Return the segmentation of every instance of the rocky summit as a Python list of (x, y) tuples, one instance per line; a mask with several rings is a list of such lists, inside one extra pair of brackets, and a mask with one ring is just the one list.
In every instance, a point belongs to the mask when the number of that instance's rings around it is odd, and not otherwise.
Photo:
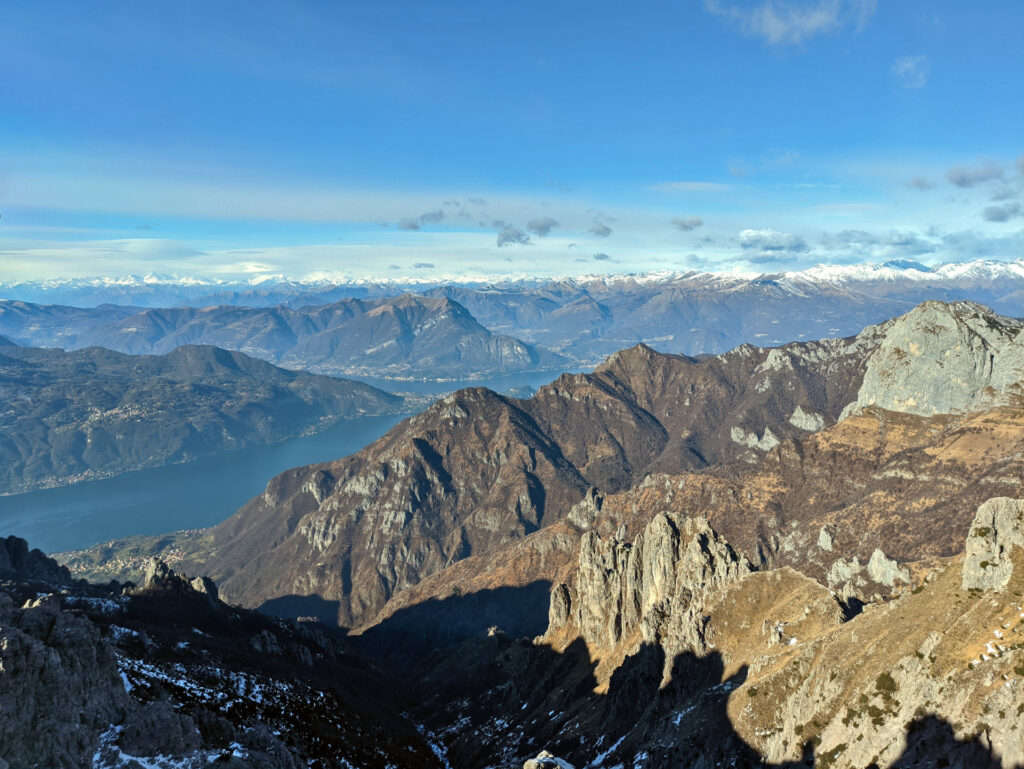
[[(1024, 766), (1024, 408), (1020, 388), (1022, 323), (972, 303), (930, 303), (850, 337), (689, 358), (638, 346), (615, 354), (590, 374), (565, 375), (522, 400), (475, 388), (448, 395), (352, 457), (286, 472), (218, 528), (129, 543), (138, 568), (128, 584), (116, 547), (67, 560), (75, 571), (61, 570), (9, 542), (10, 627), (30, 636), (36, 599), (80, 624), (102, 659), (92, 670), (121, 673), (122, 685), (93, 683), (98, 718), (59, 743), (68, 756), (98, 756), (93, 765), (127, 766), (128, 756), (174, 756), (198, 766), (202, 757), (247, 765), (529, 767), (998, 767)], [(72, 710), (48, 714), (57, 735)], [(140, 737), (154, 730), (171, 736), (159, 744)]]

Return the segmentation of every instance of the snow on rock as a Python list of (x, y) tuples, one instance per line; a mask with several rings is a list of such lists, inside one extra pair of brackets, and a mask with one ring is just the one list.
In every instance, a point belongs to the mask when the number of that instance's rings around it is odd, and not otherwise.
[(542, 769), (545, 767), (555, 767), (558, 769), (575, 769), (575, 766), (564, 760), (555, 756), (546, 750), (542, 750), (535, 758), (527, 760), (523, 765), (523, 769)]

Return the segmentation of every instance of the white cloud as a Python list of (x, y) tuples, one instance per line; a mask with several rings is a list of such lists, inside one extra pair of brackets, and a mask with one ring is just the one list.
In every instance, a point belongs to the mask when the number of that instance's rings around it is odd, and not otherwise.
[(902, 57), (895, 60), (891, 68), (891, 73), (899, 84), (905, 88), (922, 88), (927, 82), (930, 72), (930, 63), (928, 57), (924, 55), (916, 55)]
[(825, 250), (833, 254), (841, 254), (844, 261), (857, 260), (885, 260), (936, 253), (941, 244), (938, 238), (926, 236), (914, 231), (894, 229), (881, 234), (862, 230), (847, 229), (824, 235), (821, 242)]
[(779, 232), (771, 229), (745, 229), (739, 233), (738, 237), (740, 245), (744, 250), (757, 251), (767, 253), (786, 253), (795, 254), (809, 251), (809, 247), (802, 237), (792, 234)]
[(253, 262), (244, 262), (238, 264), (239, 271), (248, 275), (259, 275), (274, 272), (275, 268), (273, 266), (261, 263)]
[(705, 8), (711, 13), (732, 20), (745, 34), (760, 38), (770, 45), (795, 45), (817, 36), (833, 33), (847, 26), (853, 26), (858, 31), (864, 27), (875, 11), (877, 0), (818, 0), (814, 2), (791, 2), (784, 0), (769, 0), (753, 7), (743, 7), (724, 4), (718, 0), (704, 0)]

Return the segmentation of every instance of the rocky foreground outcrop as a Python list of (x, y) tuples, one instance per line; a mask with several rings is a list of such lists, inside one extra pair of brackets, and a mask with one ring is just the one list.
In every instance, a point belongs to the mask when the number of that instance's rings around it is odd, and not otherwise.
[(58, 596), (48, 595), (26, 601), (19, 608), (8, 593), (0, 591), (0, 760), (11, 766), (84, 767), (92, 765), (91, 759), (101, 736), (112, 724), (124, 721), (132, 703), (119, 677), (116, 654), (110, 644), (102, 640), (99, 629), (89, 620), (63, 612)]
[(28, 544), (24, 539), (12, 535), (0, 540), (0, 580), (36, 581), (54, 585), (68, 585), (72, 583), (72, 578), (68, 569), (49, 558), (39, 549), (29, 549)]
[(56, 767), (196, 769), (210, 765), (272, 769), (297, 769), (311, 765), (329, 767), (440, 766), (440, 761), (411, 721), (399, 715), (405, 706), (398, 684), (360, 657), (340, 637), (316, 623), (278, 621), (221, 604), (212, 580), (179, 576), (160, 561), (151, 561), (144, 586), (47, 584), (44, 577), (67, 573), (17, 538), (7, 538), (0, 549), (7, 557), (0, 587), (0, 767)]

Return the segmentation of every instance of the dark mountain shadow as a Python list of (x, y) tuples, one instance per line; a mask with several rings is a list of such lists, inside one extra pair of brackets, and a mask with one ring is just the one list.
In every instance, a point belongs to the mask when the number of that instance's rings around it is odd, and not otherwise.
[(375, 657), (396, 674), (407, 675), (431, 656), (441, 655), (466, 641), (485, 636), (489, 632), (499, 630), (508, 636), (533, 638), (546, 630), (551, 582), (539, 580), (521, 587), (504, 587), (465, 594), (455, 593), (444, 599), (431, 599), (400, 610), (361, 635), (351, 637), (357, 646)]
[[(666, 659), (661, 645), (643, 644), (616, 669), (604, 690), (597, 689), (596, 661), (579, 638), (561, 652), (523, 637), (542, 633), (547, 611), (541, 612), (541, 598), (546, 598), (547, 582), (536, 582), (524, 588), (504, 588), (428, 602), (404, 609), (357, 639), (358, 645), (408, 682), (417, 704), (410, 715), (445, 737), (449, 761), (455, 769), (492, 765), (518, 765), (544, 748), (578, 766), (695, 767), (729, 766), (738, 769), (805, 769), (835, 765), (835, 749), (819, 756), (812, 741), (794, 747), (802, 757), (776, 764), (768, 762), (735, 731), (726, 708), (731, 695), (747, 678), (745, 666), (727, 675), (721, 656), (715, 651), (703, 657), (687, 652), (672, 659), (670, 681), (661, 685)], [(1003, 769), (982, 739), (958, 740), (949, 724), (936, 716), (925, 716), (909, 725), (906, 748), (894, 767), (951, 767)], [(504, 619), (509, 632), (487, 632)]]
[(964, 768), (977, 769), (1003, 769), (1003, 764), (979, 738), (968, 741), (961, 740), (956, 737), (950, 724), (944, 720), (934, 715), (929, 715), (911, 722), (907, 732), (907, 745), (902, 755), (893, 765), (893, 769), (949, 768), (954, 769)]
[(316, 619), (328, 626), (337, 626), (340, 602), (335, 600), (328, 600), (315, 595), (287, 595), (268, 600), (258, 607), (258, 611), (275, 617), (286, 618), (311, 617)]

